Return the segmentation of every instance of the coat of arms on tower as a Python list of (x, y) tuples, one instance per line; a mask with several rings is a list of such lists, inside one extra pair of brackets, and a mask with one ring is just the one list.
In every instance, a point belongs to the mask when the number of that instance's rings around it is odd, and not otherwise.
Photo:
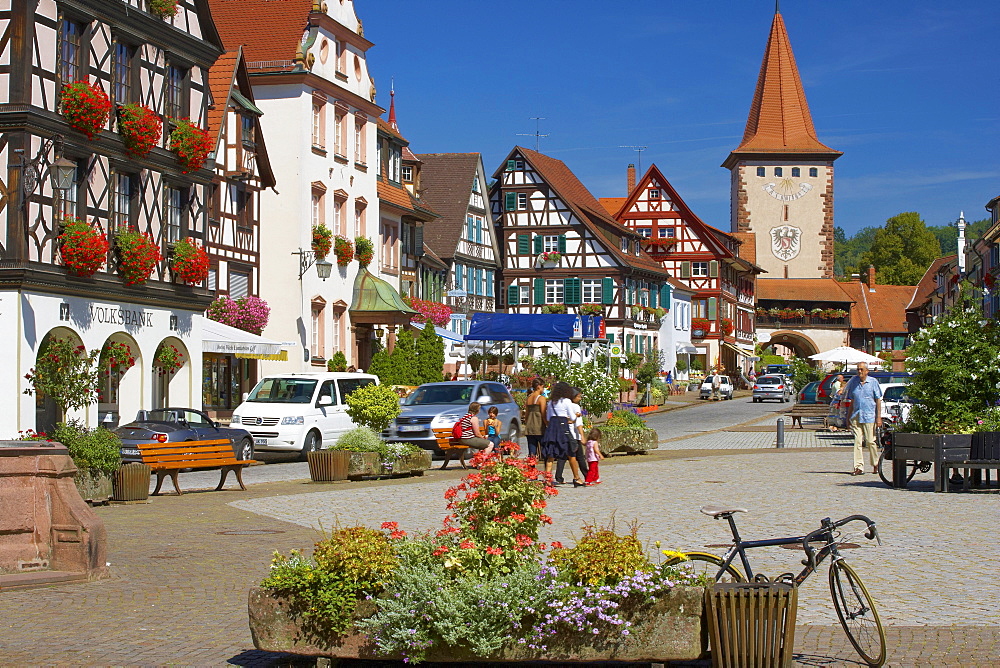
[(794, 259), (799, 253), (801, 246), (801, 237), (802, 233), (799, 228), (788, 225), (784, 225), (770, 229), (772, 252), (774, 256), (783, 261), (788, 261)]

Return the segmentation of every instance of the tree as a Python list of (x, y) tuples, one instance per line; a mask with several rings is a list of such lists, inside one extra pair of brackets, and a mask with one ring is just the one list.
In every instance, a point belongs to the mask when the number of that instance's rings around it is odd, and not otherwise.
[(378, 377), (381, 383), (392, 385), (396, 384), (392, 368), (389, 359), (389, 355), (385, 350), (380, 350), (373, 355), (367, 372)]
[[(928, 227), (935, 235), (939, 242), (941, 250), (941, 256), (945, 256), (953, 254), (957, 252), (957, 237), (958, 235), (957, 220), (941, 225)], [(990, 226), (990, 220), (987, 218), (976, 221), (968, 222), (965, 233), (968, 244), (969, 243), (980, 237)]]
[(376, 384), (372, 383), (358, 388), (349, 394), (345, 400), (347, 404), (346, 412), (353, 422), (357, 425), (370, 428), (377, 433), (381, 433), (400, 414), (399, 397), (388, 384)]
[(932, 262), (940, 256), (941, 248), (937, 238), (916, 212), (905, 212), (888, 219), (884, 228), (877, 230), (870, 250), (861, 256), (862, 271), (869, 265), (876, 267), (876, 279), (878, 283), (894, 285), (916, 285)]
[(443, 369), (445, 361), (445, 348), (443, 340), (436, 332), (432, 323), (426, 323), (415, 343), (417, 375), (417, 384), (436, 382), (441, 382), (443, 375)]
[(793, 382), (796, 392), (800, 391), (808, 384), (814, 381), (818, 381), (820, 377), (818, 369), (808, 361), (797, 357), (792, 357), (788, 362), (791, 368), (793, 375)]
[(52, 399), (60, 411), (60, 419), (67, 409), (79, 409), (90, 405), (97, 397), (100, 374), (99, 363), (100, 350), (87, 351), (83, 345), (75, 345), (70, 339), (47, 337), (40, 348), (35, 367), (25, 376), (31, 385), (24, 393), (30, 395), (37, 392)]
[(407, 329), (402, 329), (397, 334), (394, 348), (390, 354), (389, 359), (393, 384), (404, 385), (419, 385), (417, 372), (416, 353), (413, 334)]

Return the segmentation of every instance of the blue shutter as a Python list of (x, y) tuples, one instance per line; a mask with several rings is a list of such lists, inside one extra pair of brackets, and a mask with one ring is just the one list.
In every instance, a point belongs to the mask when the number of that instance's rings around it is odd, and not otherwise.
[(455, 263), (454, 268), (454, 281), (456, 289), (463, 289), (464, 274), (463, 271), (464, 268), (462, 264)]
[(494, 283), (495, 279), (494, 272), (491, 268), (486, 271), (486, 296), (490, 297), (494, 296)]
[(466, 291), (471, 295), (476, 294), (475, 273), (472, 267), (469, 267), (466, 272)]
[(475, 284), (474, 288), (475, 290), (474, 294), (478, 295), (482, 295), (484, 293), (483, 286), (483, 271), (481, 267), (476, 267), (474, 277)]
[(658, 291), (654, 289), (651, 289), (649, 295), (650, 293), (650, 307), (655, 308), (658, 306)]

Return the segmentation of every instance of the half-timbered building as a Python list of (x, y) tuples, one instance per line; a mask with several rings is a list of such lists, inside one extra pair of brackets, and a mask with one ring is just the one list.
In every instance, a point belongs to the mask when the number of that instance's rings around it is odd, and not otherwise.
[[(157, 16), (146, 0), (11, 0), (0, 4), (0, 159), (6, 167), (0, 185), (0, 340), (9, 352), (0, 362), (0, 379), (10, 389), (12, 404), (0, 416), (0, 434), (51, 426), (58, 414), (51, 399), (22, 393), (28, 388), (25, 376), (48, 341), (68, 339), (88, 349), (110, 350), (112, 343), (127, 346), (135, 365), (117, 367), (104, 380), (99, 403), (70, 413), (91, 425), (133, 418), (135, 411), (167, 404), (199, 405), (202, 313), (210, 300), (207, 287), (183, 285), (169, 269), (170, 244), (186, 237), (204, 239), (207, 189), (212, 179), (211, 165), (188, 172), (169, 148), (169, 135), (177, 118), (188, 118), (200, 128), (206, 128), (208, 104), (207, 71), (221, 52), (221, 43), (212, 23), (207, 0), (178, 0), (175, 16)], [(68, 271), (58, 240), (62, 226), (69, 218), (89, 222), (113, 242), (104, 266), (85, 279)], [(67, 85), (79, 81), (98, 85), (114, 105), (107, 123), (91, 138), (69, 126), (61, 100)], [(114, 252), (114, 233), (128, 229), (150, 234), (163, 255), (146, 282), (126, 286)], [(130, 155), (124, 144), (118, 108), (129, 103), (144, 105), (163, 122), (163, 132), (146, 155)], [(51, 183), (55, 165), (68, 166), (72, 182)], [(180, 368), (164, 367), (166, 356), (180, 362)]]
[(660, 318), (670, 307), (669, 274), (645, 252), (642, 235), (616, 222), (562, 161), (522, 147), (515, 147), (492, 175), (495, 181), (490, 190), (491, 212), (496, 222), (503, 269), (501, 292), (507, 313), (588, 312), (605, 315), (607, 339), (624, 344), (626, 351), (644, 353), (660, 349)]
[[(760, 271), (751, 260), (741, 256), (742, 240), (705, 223), (695, 214), (654, 164), (623, 199), (607, 198), (601, 201), (613, 212), (615, 220), (641, 236), (643, 250), (671, 275), (693, 291), (691, 299), (692, 338), (703, 369), (721, 368), (734, 375), (750, 369), (748, 358), (753, 356), (755, 275)], [(630, 171), (629, 184), (634, 182), (634, 172)]]
[[(263, 112), (256, 106), (242, 50), (238, 48), (221, 55), (209, 72), (209, 83), (212, 100), (207, 121), (215, 149), (215, 176), (210, 187), (205, 244), (210, 260), (208, 287), (219, 296), (225, 295), (233, 299), (260, 295), (260, 264), (261, 189), (275, 186), (275, 179), (269, 161), (260, 121)], [(203, 349), (203, 408), (214, 417), (227, 417), (241, 401), (243, 393), (251, 389), (257, 378), (258, 359), (287, 357), (287, 351), (274, 352), (271, 346), (261, 346), (258, 337), (230, 330), (222, 332), (228, 336), (226, 343), (206, 340)]]

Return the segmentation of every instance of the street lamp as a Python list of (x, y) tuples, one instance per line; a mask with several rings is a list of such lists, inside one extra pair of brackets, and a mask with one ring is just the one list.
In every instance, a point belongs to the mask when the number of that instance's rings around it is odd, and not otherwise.
[(301, 281), (304, 275), (309, 268), (315, 263), (318, 277), (324, 281), (331, 276), (333, 264), (324, 258), (317, 258), (315, 251), (300, 249), (296, 252), (291, 253), (299, 256), (300, 262), (299, 280)]

